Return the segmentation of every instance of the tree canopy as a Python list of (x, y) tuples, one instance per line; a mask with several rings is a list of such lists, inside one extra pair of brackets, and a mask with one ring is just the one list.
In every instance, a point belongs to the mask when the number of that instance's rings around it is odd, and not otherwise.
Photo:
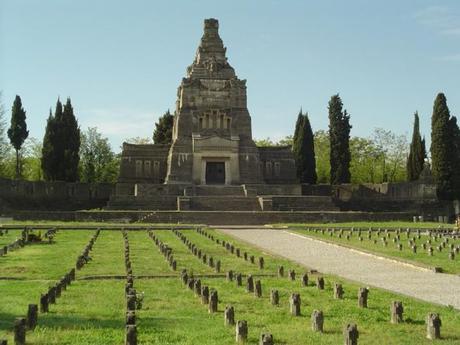
[(170, 144), (172, 141), (172, 131), (173, 127), (174, 117), (169, 110), (157, 120), (159, 121), (155, 123), (155, 127), (153, 135), (153, 140), (155, 144)]
[(12, 108), (11, 123), (10, 127), (8, 130), (8, 135), (10, 142), (14, 148), (16, 152), (16, 178), (19, 178), (21, 176), (20, 167), (20, 150), (24, 142), (27, 138), (30, 132), (27, 130), (26, 117), (26, 113), (22, 106), (22, 102), (20, 96), (16, 95)]
[(420, 133), (419, 116), (417, 112), (414, 115), (414, 121), (412, 139), (410, 147), (409, 155), (407, 161), (407, 181), (413, 181), (418, 180), (422, 171), (424, 167), (424, 163), (426, 156), (425, 142), (422, 138)]
[(330, 180), (331, 184), (336, 184), (349, 183), (351, 179), (350, 170), (351, 155), (349, 145), (351, 125), (349, 121), (350, 117), (345, 109), (343, 111), (343, 104), (339, 94), (332, 96), (329, 102), (329, 128), (330, 150)]

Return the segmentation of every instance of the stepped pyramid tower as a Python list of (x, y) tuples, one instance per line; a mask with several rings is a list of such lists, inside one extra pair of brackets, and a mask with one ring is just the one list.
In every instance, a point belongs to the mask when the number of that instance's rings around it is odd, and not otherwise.
[(171, 145), (143, 145), (123, 144), (119, 183), (144, 183), (176, 185), (240, 185), (272, 183), (277, 184), (296, 183), (295, 163), (289, 147), (258, 148), (252, 138), (251, 119), (247, 106), (247, 95), (246, 80), (239, 79), (226, 57), (226, 49), (219, 35), (219, 22), (215, 19), (205, 19), (204, 24), (204, 32), (195, 55), (193, 63), (187, 68), (186, 75), (178, 86)]
[(259, 171), (259, 155), (258, 150), (252, 139), (251, 128), (251, 119), (247, 108), (246, 95), (246, 80), (239, 80), (234, 70), (227, 61), (226, 50), (218, 32), (218, 21), (214, 19), (207, 19), (204, 23), (204, 32), (193, 63), (187, 69), (187, 76), (182, 81), (177, 93), (176, 112), (173, 134), (173, 141), (168, 158), (168, 170), (165, 183), (187, 183), (204, 184), (208, 182), (229, 184), (244, 183), (262, 183)]

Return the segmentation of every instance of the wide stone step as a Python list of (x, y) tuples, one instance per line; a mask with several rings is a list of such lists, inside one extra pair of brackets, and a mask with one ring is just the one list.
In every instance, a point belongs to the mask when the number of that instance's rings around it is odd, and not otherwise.
[(245, 196), (245, 192), (243, 186), (239, 185), (238, 186), (218, 185), (202, 185), (200, 186), (195, 186), (187, 189), (185, 194), (192, 196)]
[(250, 197), (228, 196), (195, 196), (190, 198), (190, 210), (203, 211), (259, 211), (261, 210), (259, 202), (257, 197)]
[(273, 210), (280, 211), (339, 211), (339, 209), (333, 202), (332, 198), (327, 196), (273, 196), (272, 199)]

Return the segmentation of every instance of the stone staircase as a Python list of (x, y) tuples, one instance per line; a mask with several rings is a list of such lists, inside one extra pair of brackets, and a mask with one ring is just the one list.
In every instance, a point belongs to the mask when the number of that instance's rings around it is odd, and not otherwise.
[(340, 209), (333, 202), (332, 198), (329, 196), (272, 196), (272, 210), (275, 211), (339, 211)]
[(260, 205), (257, 197), (233, 196), (211, 196), (197, 196), (189, 197), (189, 210), (198, 211), (261, 211)]
[(177, 210), (177, 196), (158, 196), (154, 198), (141, 198), (134, 196), (130, 195), (126, 195), (121, 198), (119, 197), (110, 199), (106, 207), (107, 210), (159, 210), (163, 211), (168, 210)]
[(246, 196), (245, 190), (243, 186), (241, 185), (230, 186), (226, 185), (198, 185), (196, 186), (192, 186), (185, 189), (185, 195), (188, 196), (242, 196), (242, 197)]

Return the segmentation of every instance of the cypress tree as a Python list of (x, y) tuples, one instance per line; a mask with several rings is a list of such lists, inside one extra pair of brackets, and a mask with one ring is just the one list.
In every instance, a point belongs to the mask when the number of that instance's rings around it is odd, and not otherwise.
[(417, 111), (414, 115), (414, 121), (413, 130), (412, 141), (410, 145), (410, 149), (408, 158), (407, 163), (407, 181), (414, 181), (418, 179), (423, 169), (424, 165), (424, 161), (426, 157), (425, 146), (424, 139), (423, 141), (420, 134), (419, 117)]
[(330, 150), (331, 184), (349, 183), (351, 178), (350, 173), (350, 168), (351, 156), (349, 142), (351, 126), (349, 121), (350, 117), (346, 110), (342, 111), (343, 104), (339, 95), (338, 94), (331, 97), (328, 108), (329, 112), (329, 126)]
[(314, 138), (310, 122), (307, 113), (303, 115), (301, 109), (297, 118), (293, 140), (292, 149), (296, 164), (297, 176), (301, 183), (315, 184), (317, 182), (316, 163), (314, 148)]
[(295, 126), (295, 129), (293, 137), (293, 150), (297, 147), (296, 142), (297, 140), (302, 127), (302, 123), (304, 119), (304, 117), (302, 113), (302, 108), (301, 108), (298, 115)]
[(72, 182), (78, 181), (79, 174), (78, 173), (78, 167), (80, 158), (79, 154), (81, 141), (80, 135), (80, 131), (77, 120), (76, 120), (70, 98), (67, 98), (67, 101), (64, 107), (62, 115), (62, 119), (59, 124), (60, 124), (59, 131), (63, 134), (61, 134), (63, 149), (63, 161), (62, 169), (63, 181)]
[(65, 163), (64, 161), (65, 143), (66, 138), (62, 129), (63, 125), (63, 107), (59, 97), (56, 104), (54, 119), (54, 128), (53, 135), (51, 140), (53, 147), (55, 163), (55, 170), (54, 174), (55, 176), (54, 180), (65, 181)]
[(164, 115), (160, 117), (157, 123), (155, 123), (155, 127), (153, 135), (153, 140), (155, 144), (170, 144), (172, 141), (172, 131), (173, 127), (174, 117), (168, 109)]
[(314, 138), (313, 133), (309, 119), (307, 113), (306, 113), (302, 122), (302, 126), (301, 131), (299, 136), (300, 146), (299, 154), (302, 158), (303, 165), (301, 174), (299, 175), (301, 183), (316, 184), (317, 180), (316, 165), (315, 153), (314, 148)]
[(452, 199), (460, 200), (460, 130), (457, 121), (456, 117), (452, 116), (449, 121), (449, 127), (451, 131), (451, 139), (452, 137), (451, 148), (452, 176)]
[(431, 148), (432, 170), (433, 176), (437, 184), (438, 197), (441, 199), (448, 200), (453, 197), (453, 180), (452, 182), (453, 167), (452, 160), (453, 156), (452, 151), (452, 131), (450, 127), (450, 113), (447, 104), (446, 98), (443, 93), (439, 93), (436, 98), (434, 104), (431, 125)]
[(11, 125), (7, 133), (11, 143), (14, 148), (16, 152), (16, 178), (20, 178), (20, 169), (19, 152), (25, 140), (28, 136), (29, 132), (27, 129), (26, 118), (26, 113), (22, 106), (22, 102), (20, 96), (16, 95), (12, 108)]
[(303, 157), (301, 151), (303, 133), (303, 127), (304, 117), (300, 109), (296, 122), (294, 134), (293, 139), (292, 149), (296, 164), (297, 176), (300, 181), (302, 176), (303, 168)]
[(48, 116), (43, 142), (42, 151), (41, 166), (44, 176), (45, 180), (49, 181), (53, 181), (57, 179), (58, 163), (55, 147), (56, 129), (56, 122), (54, 118), (50, 108), (49, 118)]

